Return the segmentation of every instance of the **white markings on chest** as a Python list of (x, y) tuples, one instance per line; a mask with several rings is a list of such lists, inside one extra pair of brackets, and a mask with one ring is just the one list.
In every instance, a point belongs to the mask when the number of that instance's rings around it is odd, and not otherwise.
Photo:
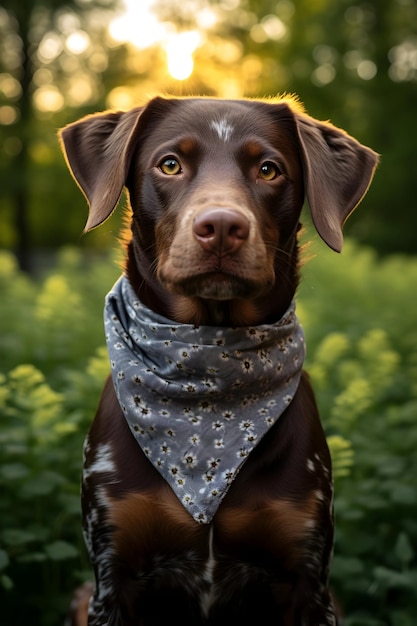
[(225, 142), (229, 141), (234, 130), (234, 127), (224, 118), (214, 121), (210, 123), (211, 128), (216, 131), (220, 139), (221, 139)]
[(215, 562), (213, 551), (213, 527), (211, 527), (209, 533), (209, 555), (205, 567), (204, 571), (203, 578), (209, 585), (208, 591), (204, 593), (201, 599), (201, 605), (204, 615), (208, 616), (210, 608), (212, 604), (214, 599), (213, 578), (213, 573)]
[[(116, 465), (115, 464), (113, 458), (112, 448), (110, 444), (102, 444), (97, 447), (94, 459), (88, 466), (85, 461), (83, 475), (83, 480), (87, 481), (95, 474), (103, 474), (108, 473), (113, 475), (111, 482), (115, 482)], [(84, 449), (86, 453), (89, 447), (88, 439), (87, 438)]]

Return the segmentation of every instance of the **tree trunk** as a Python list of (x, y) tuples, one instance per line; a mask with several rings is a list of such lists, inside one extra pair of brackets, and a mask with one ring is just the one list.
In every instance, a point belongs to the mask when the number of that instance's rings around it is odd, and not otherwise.
[(19, 78), (22, 90), (22, 94), (19, 103), (20, 118), (17, 126), (17, 130), (21, 143), (21, 151), (15, 156), (13, 166), (18, 175), (13, 191), (12, 205), (15, 211), (14, 220), (17, 235), (16, 254), (20, 268), (24, 271), (29, 272), (33, 269), (32, 250), (29, 221), (30, 199), (29, 173), (30, 169), (29, 154), (29, 143), (31, 124), (33, 116), (32, 100), (30, 91), (33, 75), (33, 66), (31, 58), (29, 35), (30, 22), (29, 11), (20, 11), (18, 16), (19, 30), (18, 34), (22, 43), (22, 60)]

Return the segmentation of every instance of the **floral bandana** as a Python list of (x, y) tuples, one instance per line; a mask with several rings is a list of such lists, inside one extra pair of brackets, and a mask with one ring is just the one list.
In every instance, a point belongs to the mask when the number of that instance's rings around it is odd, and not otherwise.
[(236, 328), (179, 324), (152, 311), (140, 302), (126, 277), (121, 277), (107, 296), (105, 307), (105, 329), (114, 385), (119, 402), (130, 429), (145, 454), (168, 483), (186, 510), (200, 523), (209, 523), (233, 480), (250, 453), (291, 402), (299, 384), (305, 352), (303, 331), (296, 316), (293, 302), (283, 317), (275, 324)]

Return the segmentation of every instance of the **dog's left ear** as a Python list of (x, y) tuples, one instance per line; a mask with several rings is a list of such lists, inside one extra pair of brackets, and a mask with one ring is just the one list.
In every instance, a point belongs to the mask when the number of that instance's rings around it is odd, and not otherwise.
[(346, 220), (362, 199), (371, 183), (378, 160), (378, 155), (369, 148), (364, 146), (343, 131), (328, 123), (318, 121), (304, 114), (296, 114), (296, 119), (303, 162), (306, 194), (313, 222), (319, 234), (329, 247), (338, 252), (342, 250), (343, 242), (342, 226)]

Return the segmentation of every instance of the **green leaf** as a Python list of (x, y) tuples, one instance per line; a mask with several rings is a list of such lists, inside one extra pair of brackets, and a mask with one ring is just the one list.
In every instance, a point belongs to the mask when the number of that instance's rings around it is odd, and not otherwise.
[(399, 483), (395, 485), (395, 486), (390, 495), (392, 501), (395, 503), (407, 505), (415, 505), (417, 498), (417, 493), (416, 489), (408, 485)]
[(21, 490), (21, 498), (35, 498), (39, 496), (45, 496), (50, 494), (58, 487), (62, 485), (67, 481), (65, 477), (55, 472), (49, 471), (45, 471), (38, 476), (25, 483)]
[(411, 577), (406, 573), (401, 573), (383, 566), (379, 566), (374, 568), (373, 572), (376, 579), (383, 587), (388, 588), (411, 588), (413, 583)]
[(46, 561), (46, 557), (45, 553), (41, 552), (29, 552), (29, 553), (22, 555), (16, 560), (20, 563), (38, 563)]
[(335, 555), (333, 562), (333, 573), (336, 574), (340, 578), (342, 578), (360, 575), (363, 571), (363, 565), (362, 561), (357, 558), (351, 557), (344, 557)]
[(3, 576), (0, 576), (0, 587), (3, 587), (6, 591), (10, 591), (14, 586), (14, 584), (12, 580), (9, 576), (5, 575), (1, 575)]
[(20, 479), (28, 475), (29, 471), (28, 467), (21, 463), (11, 463), (9, 464), (5, 464), (0, 467), (0, 474), (3, 478), (7, 480), (7, 481), (12, 480)]
[(0, 550), (0, 570), (2, 570), (6, 568), (9, 564), (9, 558), (8, 554), (4, 550)]
[(408, 536), (406, 533), (403, 532), (398, 535), (394, 550), (396, 555), (403, 566), (408, 566), (412, 560), (414, 556), (414, 551)]
[(56, 561), (60, 561), (68, 559), (78, 557), (78, 550), (71, 544), (67, 542), (58, 540), (50, 544), (45, 546), (45, 551), (50, 560)]
[(35, 540), (36, 540), (36, 535), (33, 533), (28, 531), (16, 529), (6, 529), (3, 533), (2, 537), (6, 545), (15, 546), (22, 546)]

